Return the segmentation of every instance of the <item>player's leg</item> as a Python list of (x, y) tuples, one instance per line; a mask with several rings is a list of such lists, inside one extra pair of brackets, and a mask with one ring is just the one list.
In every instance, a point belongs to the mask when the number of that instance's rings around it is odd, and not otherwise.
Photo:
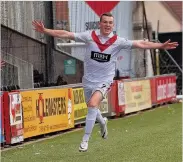
[(99, 108), (98, 107), (97, 116), (96, 118), (97, 122), (101, 125), (105, 125), (105, 121), (103, 117)]
[[(103, 118), (102, 113), (101, 115), (100, 109), (98, 109), (97, 118), (97, 122), (98, 120), (101, 130), (101, 134), (102, 138), (106, 139), (108, 134), (107, 125), (107, 121), (108, 121), (106, 117)], [(111, 83), (105, 83), (103, 84), (94, 90), (97, 90), (101, 92), (102, 94), (102, 98), (103, 96), (102, 100), (106, 97), (108, 92), (109, 92), (111, 87)]]
[(87, 104), (88, 108), (88, 113), (86, 117), (85, 129), (85, 133), (82, 140), (81, 144), (79, 148), (79, 151), (87, 151), (88, 147), (88, 142), (92, 132), (93, 128), (95, 124), (96, 118), (97, 118), (98, 108), (103, 97), (101, 92), (99, 91), (95, 91), (92, 95)]
[(107, 124), (108, 120), (107, 118), (102, 116), (100, 109), (98, 109), (97, 116), (97, 120), (100, 126), (101, 136), (103, 139), (106, 139), (108, 134), (107, 128)]

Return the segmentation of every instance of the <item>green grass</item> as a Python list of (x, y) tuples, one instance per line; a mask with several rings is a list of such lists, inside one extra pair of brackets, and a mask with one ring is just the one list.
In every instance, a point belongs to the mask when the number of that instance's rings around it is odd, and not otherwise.
[(7, 151), (3, 151), (1, 155), (2, 162), (98, 162), (96, 161), (105, 162), (182, 162), (181, 136), (182, 137), (181, 125), (182, 121), (182, 104), (175, 104), (165, 108), (158, 108), (151, 111), (147, 111), (134, 116), (131, 116), (127, 118), (122, 118), (115, 120), (110, 120), (108, 126), (109, 132), (109, 136), (107, 140), (103, 140), (99, 135), (99, 130), (98, 126), (95, 126), (91, 139), (89, 143), (89, 148), (88, 152), (82, 153), (78, 151), (78, 148), (83, 134), (83, 130), (78, 131), (66, 134), (50, 139), (32, 144), (23, 146), (23, 148), (17, 148)]

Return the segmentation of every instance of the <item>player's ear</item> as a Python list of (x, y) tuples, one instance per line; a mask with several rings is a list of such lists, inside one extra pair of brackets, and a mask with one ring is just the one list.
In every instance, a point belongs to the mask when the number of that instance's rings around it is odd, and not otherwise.
[(101, 26), (101, 22), (99, 20), (99, 24), (98, 25), (100, 30)]

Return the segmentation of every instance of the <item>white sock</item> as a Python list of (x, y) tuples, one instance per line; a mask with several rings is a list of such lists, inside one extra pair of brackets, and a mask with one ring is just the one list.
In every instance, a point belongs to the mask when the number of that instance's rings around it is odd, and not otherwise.
[(89, 141), (90, 136), (92, 132), (96, 119), (98, 110), (98, 108), (93, 108), (89, 107), (88, 109), (88, 113), (86, 117), (85, 132), (84, 136), (83, 137), (83, 141)]
[(96, 118), (100, 125), (105, 125), (105, 122), (100, 110), (101, 109), (98, 109), (97, 114), (97, 118)]

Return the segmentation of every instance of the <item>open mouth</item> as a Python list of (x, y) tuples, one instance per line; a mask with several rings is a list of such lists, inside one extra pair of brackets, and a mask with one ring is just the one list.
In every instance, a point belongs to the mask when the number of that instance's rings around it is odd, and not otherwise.
[(104, 30), (107, 32), (111, 31), (110, 30), (109, 28)]

